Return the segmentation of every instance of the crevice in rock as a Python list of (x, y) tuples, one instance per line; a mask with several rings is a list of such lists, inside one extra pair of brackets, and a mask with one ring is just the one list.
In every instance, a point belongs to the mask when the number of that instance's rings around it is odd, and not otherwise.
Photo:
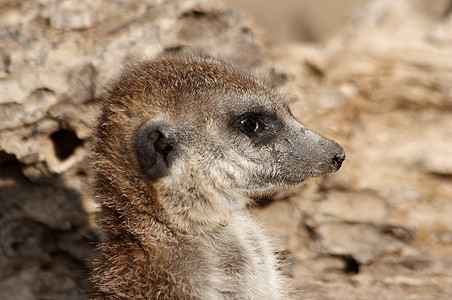
[(360, 272), (360, 268), (361, 264), (351, 255), (344, 254), (344, 255), (333, 254), (332, 257), (335, 257), (340, 259), (344, 261), (344, 266), (342, 270), (343, 273), (351, 275), (357, 274)]
[(14, 178), (16, 181), (21, 182), (25, 177), (23, 173), (22, 166), (15, 155), (9, 154), (3, 151), (0, 151), (0, 179), (3, 178)]
[(15, 161), (17, 160), (15, 156), (16, 155), (10, 154), (4, 151), (0, 151), (0, 166), (6, 163), (10, 162)]
[(344, 273), (349, 274), (358, 274), (360, 270), (360, 264), (354, 257), (350, 255), (351, 256), (344, 256), (343, 258), (345, 263), (344, 272)]
[(305, 229), (309, 236), (313, 241), (318, 240), (319, 240), (319, 234), (315, 229), (315, 227), (310, 225), (305, 222), (303, 224), (303, 228)]
[(404, 242), (410, 242), (414, 237), (414, 232), (406, 228), (399, 226), (387, 225), (385, 225), (381, 227), (381, 233), (392, 237)]
[(61, 161), (66, 159), (72, 155), (76, 149), (78, 147), (83, 145), (84, 141), (78, 138), (75, 132), (71, 130), (65, 129), (61, 129), (56, 131), (50, 135), (53, 144), (56, 157)]
[(5, 75), (10, 73), (11, 58), (10, 56), (6, 54), (0, 53), (2, 56), (2, 68), (3, 70), (0, 69), (0, 75), (2, 75), (1, 72), (3, 71)]
[(195, 19), (201, 18), (207, 15), (208, 14), (204, 11), (198, 9), (194, 9), (183, 13), (181, 16), (182, 17), (190, 17), (197, 18)]

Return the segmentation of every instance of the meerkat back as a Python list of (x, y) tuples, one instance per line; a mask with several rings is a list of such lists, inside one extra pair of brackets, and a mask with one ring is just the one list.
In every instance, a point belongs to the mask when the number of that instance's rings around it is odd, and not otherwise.
[(279, 271), (273, 250), (262, 228), (246, 211), (251, 197), (298, 184), (307, 178), (338, 170), (346, 156), (339, 145), (314, 133), (295, 120), (279, 94), (260, 80), (246, 74), (217, 59), (186, 54), (164, 55), (128, 66), (110, 86), (95, 133), (94, 160), (94, 191), (101, 208), (97, 218), (102, 237), (99, 246), (102, 256), (96, 263), (91, 278), (93, 285), (93, 299), (288, 299), (289, 289)]

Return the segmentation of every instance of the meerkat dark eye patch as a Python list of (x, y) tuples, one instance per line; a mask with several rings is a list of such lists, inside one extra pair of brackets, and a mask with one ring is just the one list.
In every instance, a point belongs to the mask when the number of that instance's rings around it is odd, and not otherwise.
[(268, 114), (251, 112), (247, 112), (237, 117), (233, 118), (231, 124), (233, 128), (246, 135), (255, 144), (263, 144), (267, 143), (273, 139), (276, 133), (276, 129), (280, 127), (279, 123), (276, 117)]
[(161, 125), (150, 123), (146, 123), (137, 130), (135, 134), (135, 150), (141, 169), (147, 174), (150, 179), (155, 181), (167, 175), (169, 171), (169, 156), (173, 149), (173, 142), (163, 134), (161, 130)]

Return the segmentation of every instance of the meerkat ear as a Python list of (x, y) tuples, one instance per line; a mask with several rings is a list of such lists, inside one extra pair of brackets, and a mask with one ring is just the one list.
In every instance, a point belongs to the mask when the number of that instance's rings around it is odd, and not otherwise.
[(169, 171), (169, 162), (168, 157), (173, 149), (173, 144), (167, 136), (162, 131), (163, 124), (158, 124), (152, 123), (145, 123), (136, 131), (134, 144), (136, 153), (141, 169), (148, 175), (151, 180), (155, 181), (167, 175)]

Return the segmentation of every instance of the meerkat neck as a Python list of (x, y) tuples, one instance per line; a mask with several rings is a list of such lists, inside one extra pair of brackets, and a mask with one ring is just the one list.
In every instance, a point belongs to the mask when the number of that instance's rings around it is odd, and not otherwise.
[(173, 225), (190, 233), (199, 233), (208, 232), (212, 230), (216, 230), (220, 227), (227, 227), (233, 214), (244, 209), (246, 203), (251, 201), (244, 196), (237, 194), (225, 194), (216, 190), (208, 189), (200, 190), (200, 187), (192, 187), (187, 189), (182, 186), (176, 186), (176, 188), (166, 187), (162, 187), (158, 188), (161, 202), (167, 214), (172, 216), (171, 221)]

